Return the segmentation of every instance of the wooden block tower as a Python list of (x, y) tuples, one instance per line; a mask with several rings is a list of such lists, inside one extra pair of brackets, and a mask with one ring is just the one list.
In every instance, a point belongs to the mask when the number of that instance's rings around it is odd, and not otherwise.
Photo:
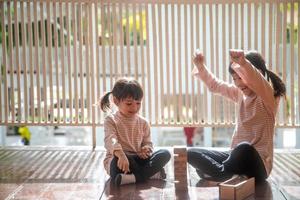
[(175, 186), (176, 190), (187, 190), (187, 158), (186, 147), (180, 146), (175, 146), (174, 149), (174, 170), (175, 182)]

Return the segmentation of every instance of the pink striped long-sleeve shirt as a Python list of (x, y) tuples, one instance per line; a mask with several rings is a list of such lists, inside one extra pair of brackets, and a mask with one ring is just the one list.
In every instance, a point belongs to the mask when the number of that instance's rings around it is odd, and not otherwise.
[(106, 157), (104, 160), (104, 167), (108, 174), (110, 174), (110, 165), (112, 158), (113, 160), (114, 151), (118, 150), (122, 150), (128, 154), (135, 154), (138, 152), (140, 152), (142, 147), (147, 146), (153, 148), (153, 145), (151, 141), (150, 126), (146, 119), (140, 116), (141, 115), (136, 115), (132, 117), (127, 117), (123, 115), (118, 111), (111, 114), (106, 117), (104, 123), (104, 133), (105, 131), (104, 145), (107, 151), (106, 153)]
[(251, 90), (255, 92), (255, 95), (251, 96), (246, 96), (234, 85), (223, 81), (214, 76), (206, 67), (200, 68), (200, 71), (195, 67), (193, 71), (194, 75), (202, 80), (207, 86), (211, 92), (216, 93), (229, 99), (238, 104), (238, 115), (236, 121), (236, 126), (233, 134), (231, 148), (233, 148), (241, 142), (249, 142), (258, 152), (264, 163), (268, 176), (272, 170), (273, 160), (273, 138), (274, 134), (275, 120), (280, 98), (278, 97), (274, 97), (274, 91), (270, 83), (264, 78), (260, 72), (248, 62), (242, 66), (234, 63), (232, 67), (233, 69)]

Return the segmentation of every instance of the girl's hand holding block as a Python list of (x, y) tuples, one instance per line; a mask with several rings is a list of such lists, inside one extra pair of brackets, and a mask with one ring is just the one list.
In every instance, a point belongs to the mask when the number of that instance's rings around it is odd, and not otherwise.
[(193, 62), (194, 64), (198, 69), (199, 70), (203, 67), (204, 63), (204, 57), (203, 53), (199, 50), (196, 50), (196, 51), (193, 57)]

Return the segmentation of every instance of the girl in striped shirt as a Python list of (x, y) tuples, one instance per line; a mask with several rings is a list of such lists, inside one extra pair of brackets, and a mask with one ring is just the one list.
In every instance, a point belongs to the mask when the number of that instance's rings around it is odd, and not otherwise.
[(138, 82), (132, 79), (122, 78), (116, 82), (111, 92), (106, 93), (101, 99), (101, 109), (107, 112), (110, 108), (110, 102), (109, 98), (112, 94), (113, 102), (117, 107), (119, 109), (115, 112), (108, 114), (104, 122), (104, 128), (105, 136), (104, 141), (107, 152), (104, 161), (104, 166), (111, 179), (117, 186), (137, 182), (143, 182), (150, 178), (153, 179), (165, 179), (166, 175), (163, 167), (170, 159), (170, 155), (169, 151), (161, 149), (153, 153), (153, 145), (151, 141), (150, 128), (149, 123), (141, 116), (138, 113), (140, 109), (143, 96), (143, 92), (142, 88)]
[(229, 50), (231, 60), (229, 71), (233, 79), (234, 84), (227, 83), (219, 79), (208, 70), (204, 62), (204, 55), (197, 50), (193, 59), (194, 65), (193, 74), (204, 82), (210, 91), (225, 97), (232, 101), (238, 105), (238, 111), (235, 128), (232, 139), (231, 147), (230, 151), (218, 151), (195, 148), (188, 149), (188, 162), (194, 167), (201, 178), (218, 181), (223, 181), (233, 176), (233, 174), (244, 175), (248, 177), (255, 177), (256, 182), (264, 181), (269, 175), (272, 169), (273, 161), (273, 140), (276, 114), (278, 109), (280, 97), (285, 96), (286, 92), (285, 85), (279, 77), (271, 71), (266, 68), (265, 62), (261, 55), (255, 51), (250, 51), (245, 54), (243, 50)]

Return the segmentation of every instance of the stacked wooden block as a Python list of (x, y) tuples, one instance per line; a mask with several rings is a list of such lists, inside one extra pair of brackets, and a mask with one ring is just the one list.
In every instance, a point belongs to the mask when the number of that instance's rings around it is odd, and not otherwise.
[(179, 146), (175, 146), (174, 149), (174, 168), (175, 182), (175, 186), (176, 190), (187, 190), (187, 156), (186, 147)]

